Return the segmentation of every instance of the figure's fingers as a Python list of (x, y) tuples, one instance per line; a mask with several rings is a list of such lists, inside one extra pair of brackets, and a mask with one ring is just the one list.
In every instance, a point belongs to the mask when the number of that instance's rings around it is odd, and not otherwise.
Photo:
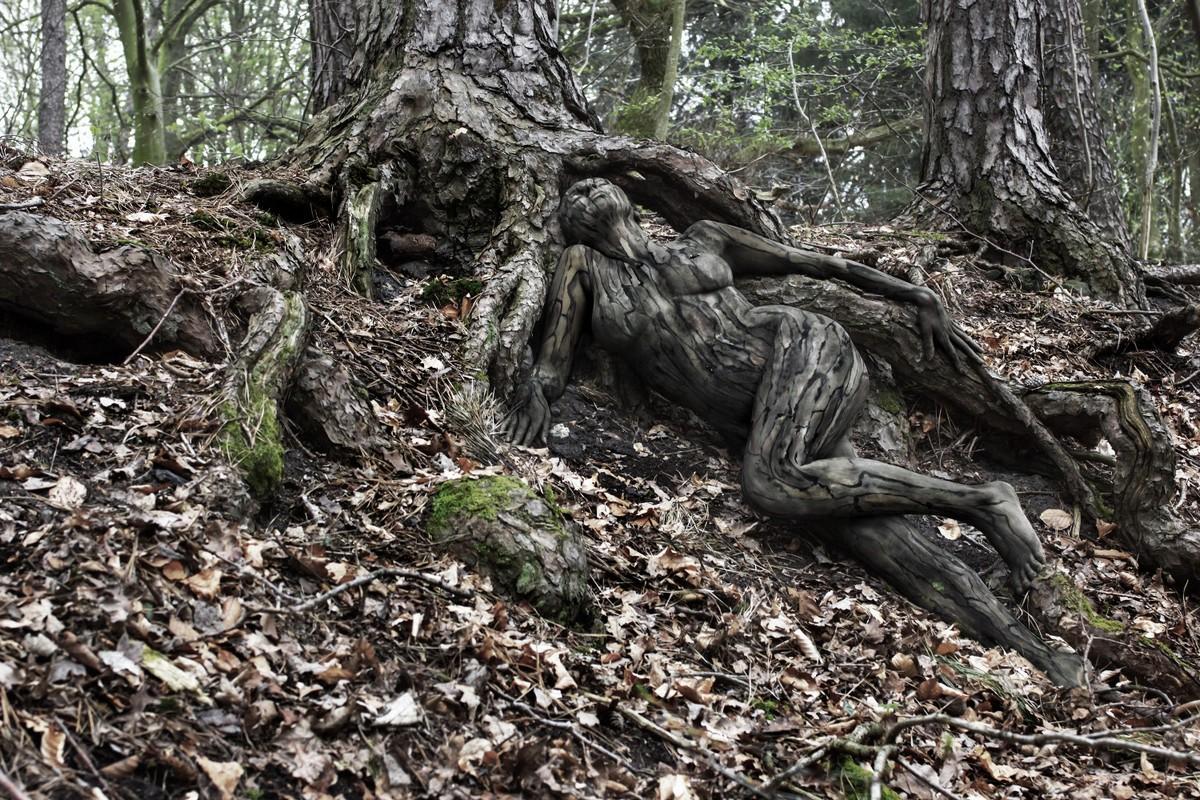
[(511, 440), (516, 444), (523, 446), (527, 445), (526, 436), (529, 426), (527, 414), (520, 414)]
[(950, 335), (944, 328), (938, 333), (940, 334), (941, 344), (953, 366), (957, 370), (961, 369), (961, 361), (959, 352), (957, 347), (955, 347)]
[(929, 319), (923, 313), (920, 318), (920, 324), (925, 358), (931, 358), (934, 354), (934, 349), (933, 326)]
[(971, 363), (978, 364), (983, 363), (981, 350), (975, 342), (959, 330), (954, 331), (955, 349)]

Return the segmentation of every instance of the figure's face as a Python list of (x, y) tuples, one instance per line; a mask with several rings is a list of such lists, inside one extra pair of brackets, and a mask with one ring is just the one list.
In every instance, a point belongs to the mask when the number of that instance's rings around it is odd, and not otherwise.
[(561, 222), (569, 244), (583, 244), (616, 258), (635, 259), (643, 252), (645, 236), (637, 222), (633, 208), (627, 196), (619, 187), (604, 179), (589, 179), (573, 184), (564, 195), (560, 209)]

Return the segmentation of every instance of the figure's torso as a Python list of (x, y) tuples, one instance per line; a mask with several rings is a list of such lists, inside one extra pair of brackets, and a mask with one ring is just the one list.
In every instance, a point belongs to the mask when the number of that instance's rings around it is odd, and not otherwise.
[(589, 264), (592, 292), (592, 332), (598, 343), (630, 364), (649, 387), (692, 410), (726, 434), (737, 438), (748, 430), (754, 398), (771, 348), (772, 332), (745, 297), (734, 288), (729, 266), (719, 257), (700, 249), (694, 242), (683, 239), (663, 247), (653, 266), (625, 263), (596, 254)]

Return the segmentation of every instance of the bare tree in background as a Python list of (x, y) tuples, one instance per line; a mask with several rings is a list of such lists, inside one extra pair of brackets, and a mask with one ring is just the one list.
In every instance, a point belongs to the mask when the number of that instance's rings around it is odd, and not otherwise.
[(38, 141), (40, 150), (45, 154), (57, 156), (63, 152), (66, 119), (65, 100), (67, 79), (66, 60), (66, 0), (41, 0), (41, 46), (40, 57), (41, 85), (38, 107)]

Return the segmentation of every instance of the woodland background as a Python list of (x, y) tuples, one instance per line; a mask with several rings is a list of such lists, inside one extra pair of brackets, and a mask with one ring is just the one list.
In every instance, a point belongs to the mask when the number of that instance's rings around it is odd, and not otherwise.
[[(917, 2), (740, 2), (733, 0), (586, 2), (561, 2), (560, 41), (585, 91), (608, 130), (651, 135), (705, 154), (766, 193), (796, 222), (885, 221), (909, 204), (919, 173), (925, 32)], [(237, 0), (125, 0), (119, 3), (12, 0), (0, 8), (0, 128), (5, 136), (37, 139), (45, 152), (114, 163), (255, 162), (273, 158), (294, 143), (319, 105), (309, 93), (317, 62), (310, 63), (309, 5), (291, 0), (244, 2)], [(1195, 88), (1200, 76), (1200, 24), (1193, 1), (1145, 3), (1152, 26), (1153, 50), (1141, 20), (1138, 1), (1086, 0), (1081, 4), (1086, 45), (1123, 208), (1136, 240), (1140, 235), (1147, 158), (1157, 138), (1147, 256), (1174, 264), (1200, 259), (1200, 105)], [(135, 157), (138, 83), (149, 79), (161, 87), (164, 150)], [(657, 93), (678, 38), (675, 88), (664, 110)], [(152, 50), (142, 58), (136, 47), (138, 19), (145, 27)], [(1147, 68), (1151, 51), (1157, 56), (1158, 88)], [(48, 114), (45, 135), (38, 137), (39, 109)], [(1155, 104), (1162, 119), (1152, 137)], [(64, 43), (43, 49), (44, 36)]]

